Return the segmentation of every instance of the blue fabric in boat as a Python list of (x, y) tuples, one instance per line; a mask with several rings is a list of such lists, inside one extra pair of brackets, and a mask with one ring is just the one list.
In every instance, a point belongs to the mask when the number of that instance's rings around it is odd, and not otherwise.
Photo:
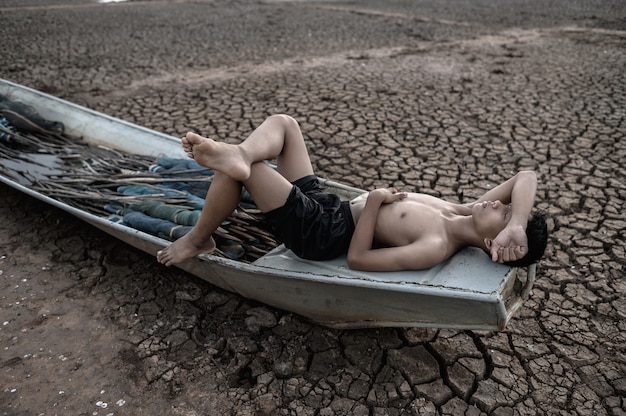
[(11, 128), (10, 123), (5, 118), (1, 117), (0, 118), (0, 142), (8, 143), (12, 141), (11, 140), (13, 136), (13, 132)]
[[(108, 219), (113, 222), (151, 234), (168, 240), (173, 241), (185, 235), (191, 230), (192, 226), (185, 226), (166, 219), (156, 218), (140, 211), (135, 211), (129, 207), (125, 207), (118, 203), (110, 203), (105, 206), (105, 209), (113, 214)], [(214, 236), (218, 249), (230, 259), (236, 260), (245, 255), (245, 250), (238, 242), (219, 236)], [(201, 211), (189, 211), (198, 213)], [(227, 224), (226, 220), (223, 224)]]
[(177, 172), (192, 170), (205, 171), (200, 173), (204, 175), (211, 176), (214, 174), (214, 170), (205, 167), (199, 164), (194, 159), (174, 158), (163, 155), (159, 155), (156, 160), (155, 164), (150, 166), (149, 171), (154, 173), (158, 173), (164, 175), (173, 174)]
[[(163, 194), (163, 198), (187, 198), (176, 206), (153, 199), (147, 200), (128, 206), (113, 202), (108, 204), (105, 209), (113, 214), (109, 220), (172, 241), (177, 239), (188, 233), (197, 222), (204, 204), (204, 199), (211, 184), (211, 180), (203, 181), (185, 182), (185, 177), (190, 175), (211, 177), (215, 172), (200, 165), (192, 159), (171, 158), (161, 154), (157, 159), (155, 164), (150, 167), (149, 171), (167, 178), (181, 178), (180, 182), (164, 182), (156, 186), (136, 185), (126, 185), (118, 187), (118, 192), (129, 195), (148, 195)], [(235, 241), (214, 235), (218, 247), (226, 256), (232, 259), (240, 259), (245, 253), (243, 247)], [(253, 200), (244, 188), (242, 192), (242, 205), (257, 208), (254, 204), (244, 203)], [(221, 225), (228, 225), (227, 220)]]
[(168, 204), (158, 201), (146, 200), (130, 206), (131, 210), (142, 212), (152, 217), (167, 220), (180, 225), (191, 226), (196, 224), (201, 213), (201, 210), (191, 210)]
[(118, 192), (130, 195), (147, 195), (162, 194), (166, 197), (171, 198), (179, 198), (183, 196), (187, 198), (186, 205), (193, 209), (199, 209), (201, 210), (204, 204), (204, 199), (184, 191), (176, 191), (156, 188), (144, 185), (124, 185), (119, 187), (118, 188)]
[(124, 223), (138, 230), (172, 241), (181, 237), (188, 233), (193, 228), (190, 226), (185, 226), (161, 219), (152, 217), (141, 212), (134, 211), (130, 211), (124, 214), (123, 219)]
[(216, 171), (202, 166), (192, 159), (173, 158), (163, 155), (159, 155), (154, 165), (150, 166), (149, 171), (160, 175), (167, 178), (181, 178), (181, 182), (168, 182), (160, 184), (159, 187), (178, 190), (187, 192), (203, 199), (205, 198), (211, 183), (210, 181), (202, 181), (184, 182), (185, 175), (193, 174), (195, 176), (199, 175), (203, 176), (212, 177)]

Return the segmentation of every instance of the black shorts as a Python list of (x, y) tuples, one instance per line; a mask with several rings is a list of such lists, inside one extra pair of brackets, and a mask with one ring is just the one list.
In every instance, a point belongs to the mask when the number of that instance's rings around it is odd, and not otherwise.
[(355, 227), (348, 201), (342, 202), (338, 196), (321, 190), (316, 176), (309, 175), (295, 181), (287, 200), (284, 205), (265, 214), (267, 221), (278, 239), (282, 242), (299, 257), (312, 260), (328, 260), (347, 253)]

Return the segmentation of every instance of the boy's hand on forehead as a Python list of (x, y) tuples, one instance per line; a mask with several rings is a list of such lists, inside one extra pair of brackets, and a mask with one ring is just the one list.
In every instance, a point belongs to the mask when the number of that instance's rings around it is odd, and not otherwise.
[(492, 257), (492, 261), (497, 261), (501, 263), (516, 261), (524, 257), (528, 251), (528, 243), (526, 233), (522, 226), (508, 226), (497, 235), (492, 241), (490, 249), (490, 253)]

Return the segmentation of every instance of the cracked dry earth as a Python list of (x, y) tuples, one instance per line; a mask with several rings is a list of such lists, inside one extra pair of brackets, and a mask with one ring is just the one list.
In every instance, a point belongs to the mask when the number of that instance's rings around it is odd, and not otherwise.
[[(444, 41), (402, 38), (400, 43), (329, 51), (315, 57), (277, 57), (252, 73), (248, 62), (228, 63), (229, 55), (221, 68), (174, 68), (159, 74), (145, 56), (146, 71), (122, 71), (114, 84), (81, 69), (80, 43), (65, 67), (46, 54), (39, 62), (0, 67), (1, 77), (44, 90), (110, 115), (177, 136), (189, 129), (235, 143), (270, 113), (283, 112), (296, 116), (308, 138), (315, 168), (321, 176), (364, 188), (393, 186), (461, 201), (469, 200), (520, 169), (534, 169), (539, 175), (538, 208), (548, 212), (551, 239), (529, 299), (504, 332), (394, 328), (340, 331), (319, 326), (295, 315), (244, 299), (177, 270), (158, 266), (153, 258), (116, 241), (72, 217), (2, 185), (0, 205), (0, 413), (4, 415), (370, 415), (626, 415), (626, 284), (624, 280), (625, 181), (626, 31), (583, 27), (507, 30)], [(402, 34), (404, 21), (393, 14), (373, 17), (360, 12), (345, 19), (391, 19)], [(155, 12), (149, 15), (167, 29), (166, 18)], [(338, 11), (311, 7), (312, 16)], [(65, 19), (56, 9), (47, 12), (50, 19)], [(155, 9), (168, 9), (169, 3), (156, 3)], [(145, 59), (136, 54), (128, 61)]]

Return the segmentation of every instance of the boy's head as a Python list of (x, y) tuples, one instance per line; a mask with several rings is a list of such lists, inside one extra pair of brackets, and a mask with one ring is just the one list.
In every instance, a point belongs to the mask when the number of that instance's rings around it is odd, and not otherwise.
[[(510, 204), (504, 204), (499, 201), (485, 201), (475, 205), (472, 213), (476, 230), (480, 235), (484, 236), (484, 245), (482, 248), (490, 255), (491, 242), (506, 226), (511, 218), (511, 208)], [(540, 212), (529, 217), (526, 229), (526, 234), (528, 242), (528, 253), (522, 258), (513, 262), (508, 262), (504, 264), (514, 267), (524, 267), (536, 262), (541, 258), (547, 245), (547, 227), (544, 213)]]
[(528, 244), (528, 253), (520, 259), (512, 262), (506, 262), (505, 264), (512, 267), (526, 267), (538, 261), (544, 254), (547, 244), (548, 233), (545, 214), (542, 212), (537, 212), (531, 216), (527, 224), (526, 233)]

